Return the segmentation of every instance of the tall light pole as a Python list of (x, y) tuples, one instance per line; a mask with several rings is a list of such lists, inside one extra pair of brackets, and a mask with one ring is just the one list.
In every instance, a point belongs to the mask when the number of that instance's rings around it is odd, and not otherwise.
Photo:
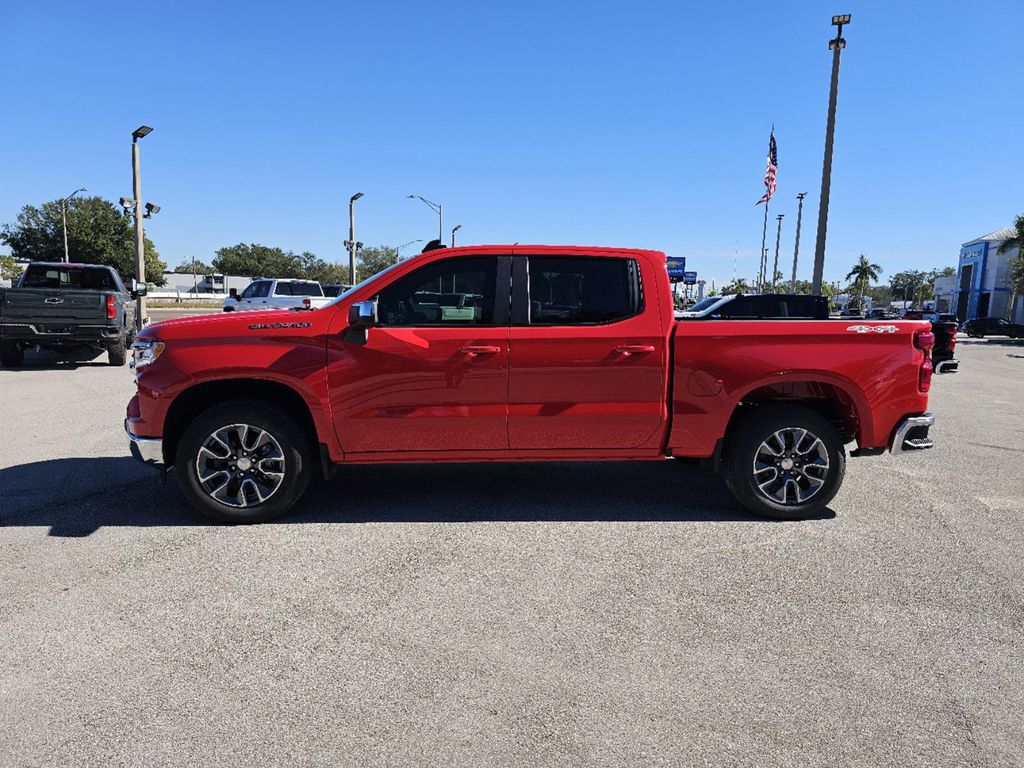
[(842, 36), (842, 27), (851, 22), (851, 14), (832, 16), (832, 24), (837, 27), (836, 37), (829, 41), (829, 47), (833, 52), (833, 58), (822, 176), (812, 286), (812, 295), (820, 295), (823, 274), (831, 178), (835, 123), (841, 52), (847, 42)]
[(64, 263), (69, 263), (69, 254), (67, 232), (66, 211), (68, 202), (80, 192), (86, 192), (86, 187), (77, 189), (65, 198), (61, 200), (63, 236), (64, 244)]
[(356, 241), (355, 234), (355, 223), (354, 206), (355, 202), (363, 196), (363, 192), (358, 192), (350, 198), (349, 205), (349, 237), (344, 244), (349, 253), (349, 279), (350, 285), (356, 285), (356, 254), (357, 248), (361, 245)]
[[(136, 278), (139, 283), (145, 283), (144, 241), (143, 216), (140, 210), (142, 203), (140, 168), (139, 139), (143, 138), (152, 132), (153, 128), (143, 125), (136, 129), (132, 134), (132, 158), (133, 180), (134, 213), (136, 248)], [(140, 329), (145, 325), (145, 298), (140, 294), (136, 300), (137, 304), (136, 313), (136, 327)]]
[(802, 209), (803, 201), (807, 193), (802, 192), (797, 195), (798, 203), (798, 219), (797, 223), (794, 253), (792, 270), (790, 288), (790, 293), (795, 293), (797, 274), (798, 255), (799, 249), (802, 214)]
[(397, 259), (401, 260), (400, 252), (404, 248), (415, 243), (418, 243), (424, 241), (421, 239), (415, 239), (402, 244), (396, 247), (396, 251)]
[(771, 281), (772, 291), (774, 294), (776, 291), (776, 276), (778, 273), (778, 265), (780, 245), (781, 235), (781, 224), (785, 214), (777, 214), (777, 237), (776, 241), (774, 263)]
[(409, 199), (419, 199), (434, 211), (438, 215), (439, 221), (439, 235), (438, 240), (442, 245), (444, 240), (443, 231), (442, 205), (423, 198), (422, 196), (410, 194), (406, 197)]
[(456, 232), (462, 228), (461, 224), (454, 227), (451, 231), (451, 246), (455, 248), (456, 242)]

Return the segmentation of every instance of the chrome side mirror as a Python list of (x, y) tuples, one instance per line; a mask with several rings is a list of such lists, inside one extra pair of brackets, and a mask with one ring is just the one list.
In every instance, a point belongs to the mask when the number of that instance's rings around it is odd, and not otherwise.
[(359, 328), (369, 328), (378, 324), (377, 301), (373, 300), (353, 303), (350, 307), (349, 312), (349, 321), (350, 327)]
[(145, 282), (141, 282), (136, 279), (132, 279), (131, 294), (133, 298), (136, 298), (146, 296), (148, 292), (148, 286)]

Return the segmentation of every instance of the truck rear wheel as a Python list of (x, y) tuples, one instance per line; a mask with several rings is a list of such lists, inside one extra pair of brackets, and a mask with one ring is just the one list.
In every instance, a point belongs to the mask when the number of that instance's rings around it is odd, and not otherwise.
[(24, 360), (24, 349), (13, 343), (4, 343), (0, 345), (0, 362), (4, 367), (11, 368), (22, 367)]
[(127, 359), (126, 335), (122, 334), (117, 343), (107, 348), (108, 360), (109, 365), (116, 366), (125, 366)]
[(787, 405), (765, 405), (757, 408), (734, 428), (726, 446), (723, 473), (728, 488), (742, 505), (757, 515), (782, 520), (806, 519), (820, 513), (839, 491), (845, 472), (845, 453), (842, 442), (834, 427), (821, 415), (809, 409)]
[(179, 484), (188, 501), (203, 515), (218, 522), (239, 523), (257, 523), (276, 518), (288, 510), (304, 493), (310, 480), (312, 459), (309, 442), (287, 414), (265, 403), (249, 401), (233, 401), (209, 409), (194, 420), (185, 431), (177, 447), (175, 467)]

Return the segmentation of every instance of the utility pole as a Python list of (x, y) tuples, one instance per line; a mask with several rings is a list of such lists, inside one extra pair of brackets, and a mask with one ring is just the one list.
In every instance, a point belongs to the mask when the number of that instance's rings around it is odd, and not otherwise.
[(823, 274), (832, 165), (836, 111), (841, 52), (847, 42), (842, 36), (842, 27), (851, 22), (851, 14), (832, 16), (832, 24), (837, 27), (836, 37), (829, 41), (829, 47), (833, 52), (833, 58), (822, 176), (812, 286), (812, 295), (821, 295), (821, 287)]
[(363, 192), (358, 192), (350, 198), (349, 205), (349, 238), (344, 244), (349, 252), (349, 279), (350, 285), (356, 285), (356, 252), (360, 244), (356, 241), (355, 234), (355, 221), (354, 206), (355, 202), (363, 196)]
[(781, 235), (781, 224), (785, 214), (777, 214), (777, 235), (773, 270), (771, 279), (772, 293), (776, 293), (776, 276), (778, 273), (778, 265), (780, 245)]
[[(153, 128), (143, 125), (136, 129), (132, 134), (132, 158), (133, 180), (134, 214), (136, 249), (136, 279), (140, 284), (146, 282), (144, 254), (144, 230), (143, 225), (141, 181), (139, 139), (143, 138), (152, 132)], [(142, 330), (146, 321), (144, 296), (138, 294), (136, 310), (136, 327)]]
[(453, 228), (451, 232), (451, 247), (455, 248), (456, 242), (456, 232), (462, 228), (461, 224)]
[(797, 194), (798, 204), (798, 216), (792, 271), (791, 277), (790, 292), (795, 293), (797, 274), (798, 255), (799, 249), (802, 214), (802, 209), (803, 201), (807, 193), (801, 193)]
[(766, 269), (767, 259), (766, 236), (769, 204), (770, 200), (765, 201), (764, 217), (761, 252), (761, 260), (759, 266), (758, 278), (757, 282), (758, 288), (758, 293), (764, 293), (764, 277)]

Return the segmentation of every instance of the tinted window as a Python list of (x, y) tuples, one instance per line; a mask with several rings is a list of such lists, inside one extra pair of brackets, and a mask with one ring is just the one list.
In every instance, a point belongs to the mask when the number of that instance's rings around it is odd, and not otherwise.
[(583, 325), (615, 322), (637, 314), (642, 306), (636, 261), (618, 258), (529, 257), (529, 291), (530, 323), (534, 325)]
[(378, 296), (378, 315), (382, 326), (491, 325), (494, 321), (496, 269), (497, 257), (449, 259), (424, 266), (384, 289)]
[(266, 297), (269, 295), (272, 284), (270, 281), (261, 281), (257, 283), (253, 295), (255, 297)]
[(307, 296), (322, 296), (324, 295), (320, 287), (317, 283), (279, 281), (275, 290), (276, 295)]
[(250, 283), (240, 295), (240, 298), (248, 298), (253, 297), (258, 286), (258, 283)]
[(64, 267), (52, 266), (29, 266), (21, 282), (21, 287), (28, 288), (55, 288), (114, 291), (119, 290), (111, 273), (105, 269)]

